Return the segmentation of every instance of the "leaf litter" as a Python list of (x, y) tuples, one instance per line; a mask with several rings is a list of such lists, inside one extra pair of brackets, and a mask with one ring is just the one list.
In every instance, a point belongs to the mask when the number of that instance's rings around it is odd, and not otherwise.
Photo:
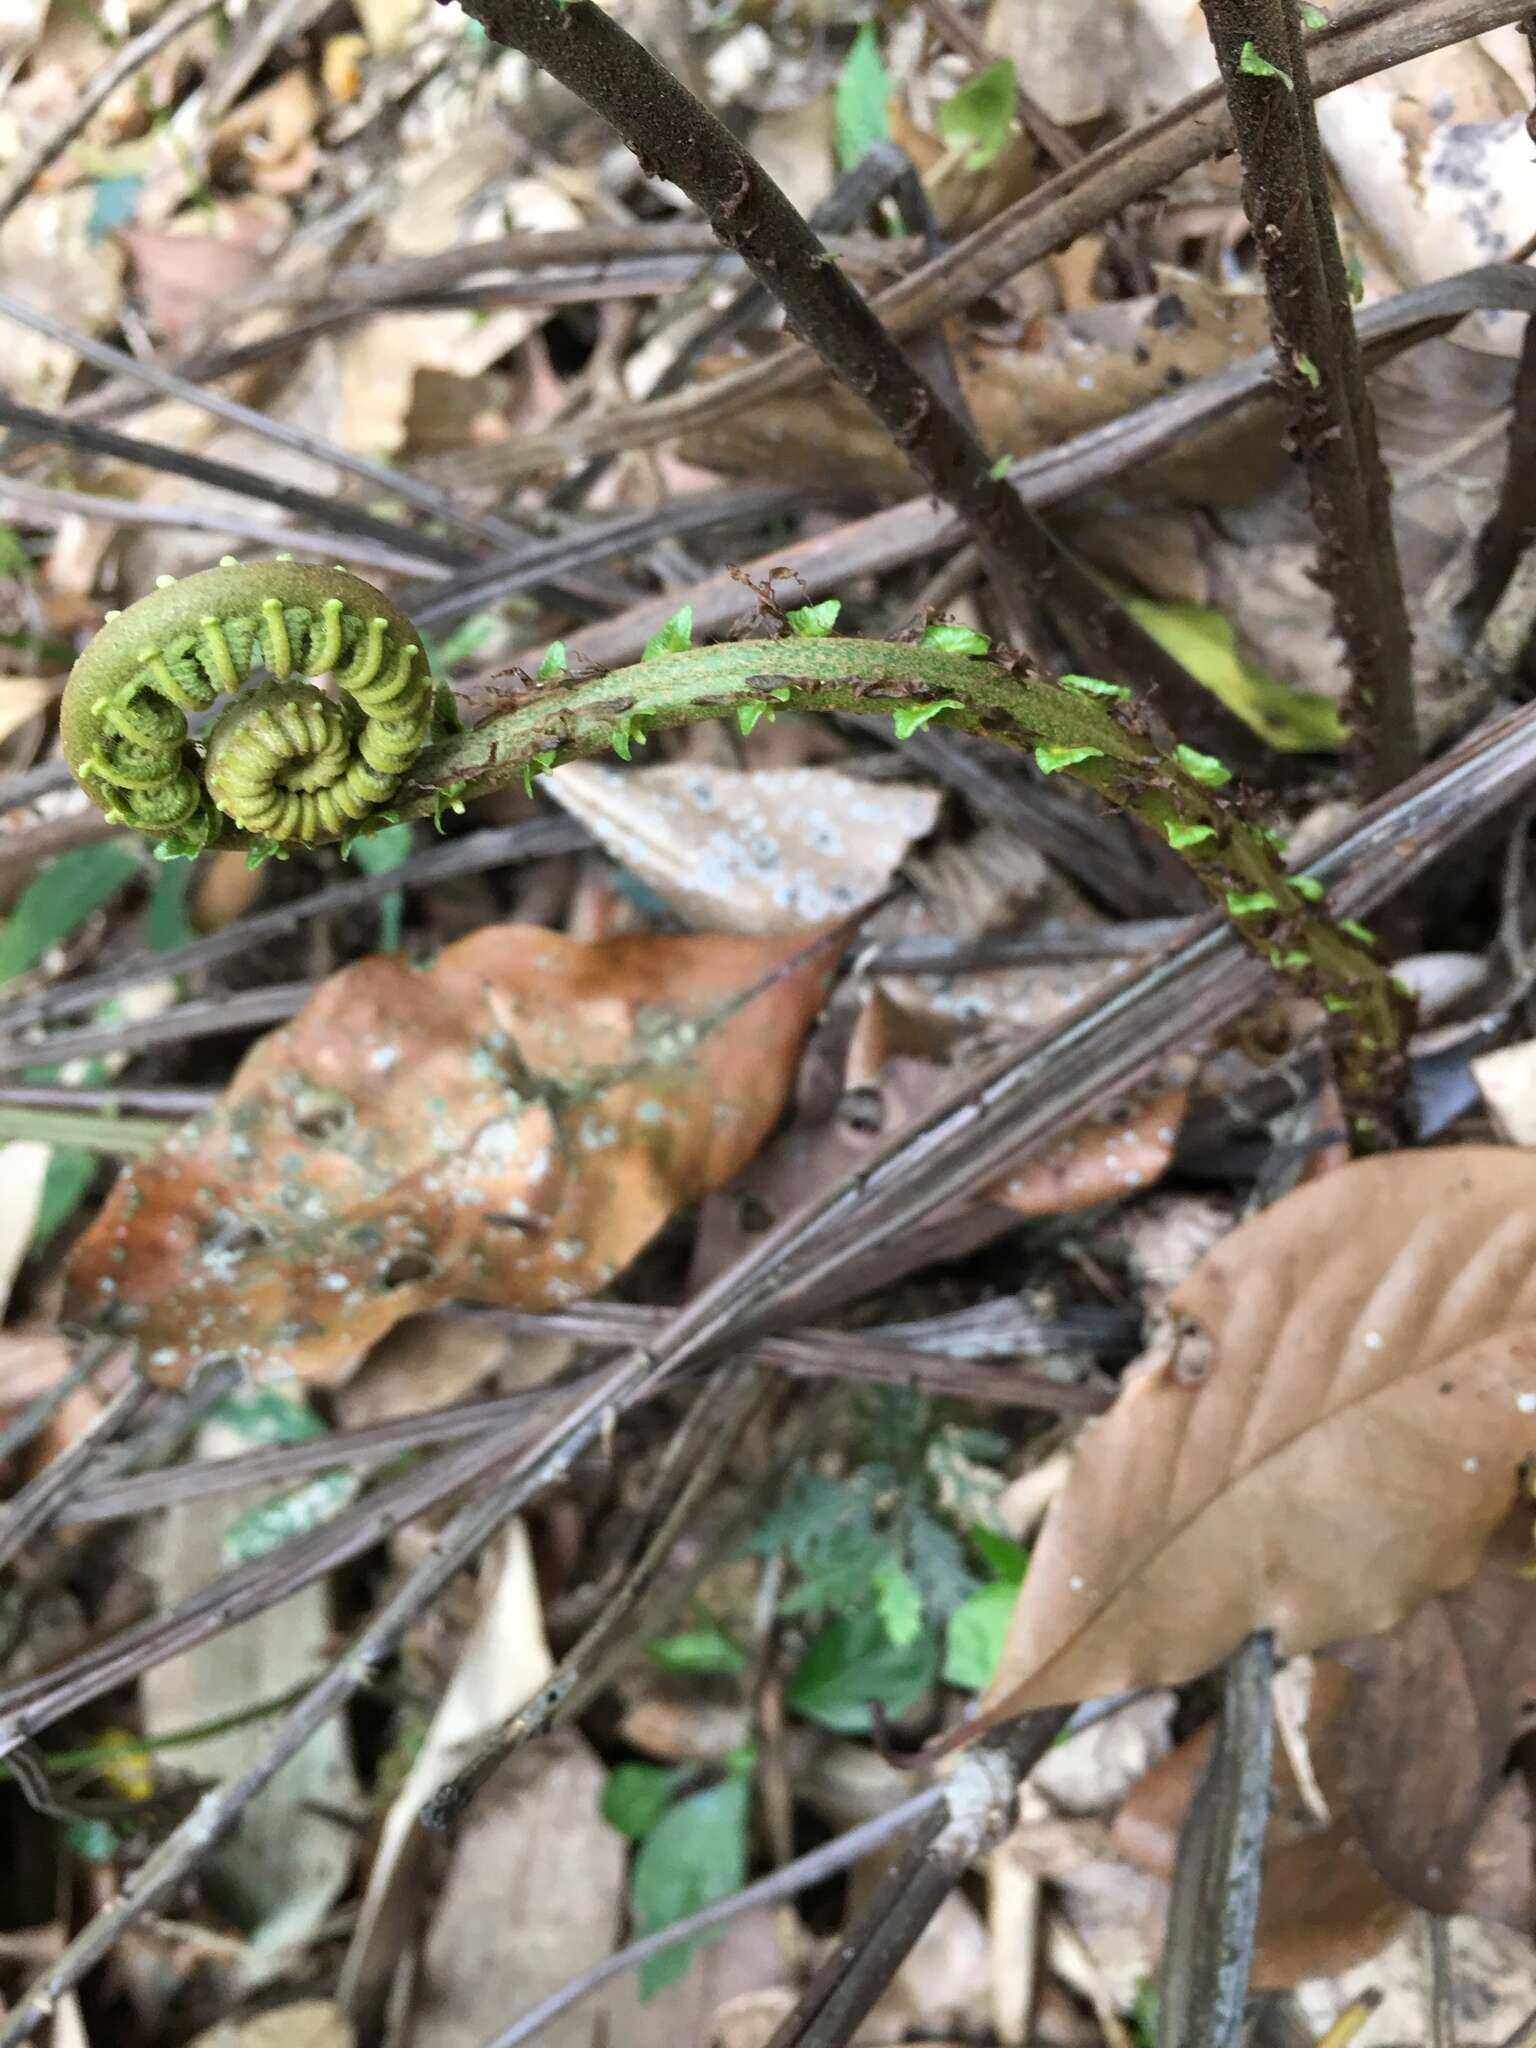
[[(59, 2010), (59, 2038), (350, 2048), (409, 1994), (414, 2039), (480, 2040), (623, 1939), (791, 1854), (783, 1817), (846, 1826), (907, 1793), (866, 1740), (873, 1697), (913, 1742), (1014, 1702), (1159, 1683), (1046, 1760), (986, 1909), (952, 1894), (870, 2018), (871, 2038), (1153, 2039), (1147, 1985), (1161, 1937), (1155, 1905), (1209, 1741), (1203, 1675), (1254, 1626), (1274, 1626), (1307, 1709), (1277, 1750), (1256, 1963), (1321, 2034), (1357, 1988), (1385, 1993), (1371, 2040), (1422, 2038), (1423, 1959), (1396, 1927), (1412, 1907), (1448, 1915), (1460, 2037), (1486, 2047), (1535, 2006), (1525, 1560), (1527, 1154), (1488, 1146), (1464, 1060), (1486, 1028), (1462, 1023), (1452, 1145), (1327, 1173), (1238, 1227), (1295, 1134), (1248, 1098), (1313, 1087), (1311, 1021), (1298, 1016), (1190, 1054), (927, 1225), (926, 1261), (874, 1246), (825, 1311), (850, 1354), (862, 1338), (1034, 1370), (1109, 1386), (1103, 1328), (1161, 1313), (1167, 1334), (1098, 1425), (890, 1390), (784, 1403), (813, 1433), (756, 1433), (664, 1574), (685, 1607), (637, 1638), (608, 1702), (506, 1772), (450, 1849), (426, 1925), (407, 1910), (424, 1862), (414, 1811), (463, 1746), (516, 1708), (616, 1583), (679, 1406), (632, 1425), (411, 1635), (393, 1673), (177, 1905)], [(586, 1340), (506, 1328), (467, 1305), (555, 1312), (601, 1294), (674, 1302), (951, 1091), (972, 1064), (1106, 996), (1122, 959), (834, 976), (816, 927), (890, 896), (863, 928), (871, 944), (1112, 933), (1102, 888), (1017, 835), (1036, 798), (968, 782), (956, 755), (897, 757), (781, 719), (732, 752), (658, 738), (644, 770), (565, 769), (547, 783), (603, 849), (384, 899), (153, 1000), (305, 979), (309, 1006), (242, 1059), (184, 1047), (61, 1070), (60, 1086), (184, 1084), (213, 1106), (100, 1199), (110, 1168), (56, 1136), (7, 1145), (0, 1425), (66, 1379), (79, 1319), (124, 1322), (167, 1394), (224, 1353), (283, 1387), (290, 1432), (410, 1426), (453, 1404), (537, 1385)], [(8, 288), (79, 328), (174, 357), (247, 342), (256, 358), (228, 387), (316, 438), (310, 455), (160, 403), (133, 430), (336, 498), (342, 449), (474, 484), (524, 438), (638, 395), (735, 288), (723, 268), (674, 306), (624, 268), (689, 220), (671, 188), (639, 180), (599, 127), (444, 9), (359, 0), (357, 22), (194, 24), (113, 95), (0, 225)], [(1209, 71), (1199, 16), (1140, 0), (1125, 23), (1042, 5), (1026, 34), (1000, 5), (971, 50), (908, 14), (834, 23), (619, 8), (815, 206), (832, 171), (888, 137), (909, 151), (943, 234), (984, 230), (1082, 150)], [(1061, 507), (1063, 532), (1148, 629), (1293, 761), (1277, 813), (1335, 794), (1341, 678), (1275, 407), (1255, 404)], [(1222, 370), (1263, 338), (1232, 163), (1212, 163), (943, 322), (996, 472)], [(218, 1638), (42, 1744), (83, 1747), (130, 1810), (114, 1824), (47, 1822), (0, 1788), (4, 1928), (61, 1945), (58, 1900), (106, 1895), (195, 1777), (261, 1756), (267, 1716), (184, 1748), (184, 1729), (316, 1668), (428, 1539), (410, 1529), (236, 1637)], [(1514, 29), (1330, 94), (1319, 110), (1366, 299), (1508, 252), (1518, 237), (1529, 58)], [(1447, 647), (1467, 546), (1492, 501), (1520, 324), (1498, 313), (1404, 354), (1376, 377), (1425, 679)], [(207, 560), (206, 535), (66, 514), (53, 525), (18, 501), (0, 533), (0, 697), (7, 768), (37, 759), (75, 637), (128, 592)], [(822, 389), (689, 428), (653, 456), (596, 465), (560, 517), (656, 507), (733, 475), (905, 496), (906, 460), (840, 392)], [(569, 2034), (759, 2048), (890, 1855), (856, 1866), (846, 1900), (748, 1916), (647, 2002), (628, 1984)], [(451, 673), (590, 629), (656, 589), (669, 616), (747, 549), (843, 543), (820, 502), (742, 544), (711, 534), (584, 572), (580, 591), (520, 590), (443, 639)], [(29, 994), (116, 959), (149, 891), (113, 843), (5, 898), (0, 943)], [(232, 1542), (260, 1565), (321, 1520), (367, 1510), (367, 1480), (343, 1465), (225, 1501), (174, 1504), (134, 1559), (170, 1603)], [(0, 1593), (3, 1682), (47, 1671), (121, 1625), (144, 1588), (116, 1550), (65, 1527), (19, 1599)], [(0, 167), (72, 109), (124, 23), (20, 7), (7, 16)], [(814, 587), (862, 631), (954, 601), (965, 626), (1007, 632), (986, 591), (939, 592), (926, 543)], [(248, 514), (243, 496), (58, 443), (42, 475), (157, 510)], [(45, 408), (96, 404), (67, 345), (12, 329), (9, 390)], [(886, 203), (839, 245), (854, 278), (880, 286), (918, 259), (917, 225)], [(590, 300), (531, 292), (507, 233), (546, 235), (551, 270), (607, 230)], [(23, 1481), (79, 1440), (117, 1382), (67, 1397), (13, 1469)], [(327, 309), (418, 259), (448, 264), (420, 298), (327, 326)], [(213, 925), (300, 881), (197, 874), (185, 901)], [(1464, 893), (1432, 907), (1433, 943), (1482, 967), (1488, 904)], [(1479, 1071), (1502, 1139), (1521, 1140), (1519, 1049)], [(626, 1773), (655, 1768), (654, 1800), (621, 1841), (604, 1818)], [(999, 1963), (1043, 1935), (1035, 2011), (1004, 1999)], [(290, 1851), (294, 1882), (229, 1911), (263, 1845)], [(3, 821), (28, 879), (27, 830), (70, 811), (55, 794)], [(195, 1457), (227, 1447), (233, 1403), (192, 1440)], [(701, 387), (745, 359), (737, 341), (694, 372)], [(503, 795), (483, 815), (516, 824), (537, 805)], [(319, 308), (321, 332), (283, 336), (293, 307)]]

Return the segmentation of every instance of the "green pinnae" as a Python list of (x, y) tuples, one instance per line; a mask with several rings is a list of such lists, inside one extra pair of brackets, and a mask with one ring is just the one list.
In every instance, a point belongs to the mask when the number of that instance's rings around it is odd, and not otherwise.
[(305, 673), (311, 676), (332, 672), (342, 654), (344, 606), (339, 598), (332, 597), (321, 607), (321, 625), (314, 635), (310, 652), (305, 664)]
[(187, 733), (186, 717), (181, 708), (136, 680), (124, 689), (104, 696), (97, 705), (98, 715), (106, 727), (121, 738), (142, 746), (163, 749), (179, 749)]
[(1215, 836), (1215, 828), (1205, 824), (1189, 823), (1178, 820), (1168, 820), (1164, 828), (1168, 843), (1175, 850), (1183, 851), (1212, 840)]
[(283, 606), (279, 598), (269, 597), (262, 601), (261, 611), (265, 629), (264, 640), (266, 663), (270, 673), (276, 679), (284, 681), (293, 670), (292, 648)]
[(345, 687), (354, 695), (373, 682), (383, 663), (388, 620), (376, 616), (369, 619), (363, 646), (357, 658), (343, 679)]
[[(379, 591), (346, 571), (295, 563), (289, 558), (242, 564), (226, 557), (219, 567), (179, 581), (162, 577), (154, 593), (109, 618), (75, 664), (60, 712), (65, 754), (74, 775), (114, 821), (190, 844), (189, 832), (199, 811), (210, 821), (195, 828), (208, 845), (237, 844), (254, 835), (269, 844), (320, 843), (339, 837), (387, 803), (431, 734), (435, 691), (416, 629)], [(204, 737), (188, 741), (186, 713), (212, 710), (221, 696), (230, 699)], [(300, 678), (330, 675), (330, 690)], [(259, 668), (273, 680), (252, 680)]]

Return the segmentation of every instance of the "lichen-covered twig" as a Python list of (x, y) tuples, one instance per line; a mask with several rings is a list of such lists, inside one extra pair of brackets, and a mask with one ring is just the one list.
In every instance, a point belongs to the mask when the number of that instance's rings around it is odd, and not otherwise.
[(1175, 1870), (1159, 1988), (1158, 2048), (1229, 2048), (1238, 2037), (1246, 2004), (1258, 1910), (1262, 1856), (1270, 1803), (1273, 1726), (1272, 1685), (1275, 1663), (1272, 1637), (1262, 1631), (1252, 1635), (1227, 1663), (1215, 1745), (1183, 1827)]
[[(1277, 970), (1323, 1002), (1339, 1024), (1340, 1081), (1354, 1114), (1379, 1128), (1401, 1073), (1409, 1010), (1361, 927), (1339, 925), (1324, 908), (1321, 884), (1287, 872), (1274, 839), (1222, 791), (1231, 778), (1223, 764), (1185, 745), (1163, 746), (1125, 691), (1091, 677), (1049, 679), (961, 649), (986, 643), (962, 632), (957, 647), (811, 637), (679, 649), (587, 681), (552, 676), (529, 684), (499, 718), (423, 753), (399, 794), (402, 809), (424, 811), (521, 780), (569, 760), (617, 750), (625, 757), (654, 730), (711, 718), (734, 717), (745, 731), (776, 710), (885, 713), (904, 736), (934, 720), (1028, 752), (1043, 770), (1067, 774), (1142, 823), (1182, 857), (1249, 946)], [(929, 629), (939, 640), (956, 629)]]
[(1405, 779), (1418, 764), (1408, 619), (1391, 519), (1391, 499), (1352, 315), (1350, 287), (1336, 229), (1314, 103), (1302, 13), (1297, 0), (1203, 0), (1244, 170), (1244, 199), (1262, 265), (1281, 383), (1306, 471), (1319, 542), (1318, 575), (1330, 598), (1350, 675), (1349, 707), (1358, 787), (1367, 799)]
[(981, 1850), (1003, 1838), (1015, 1819), (1019, 1787), (1070, 1716), (1070, 1708), (1046, 1708), (1030, 1712), (993, 1730), (965, 1759), (949, 1783), (946, 1805), (921, 1825), (909, 1850), (870, 1896), (856, 1922), (835, 1945), (791, 2012), (772, 2036), (767, 2048), (840, 2048), (851, 2039), (941, 1905)]

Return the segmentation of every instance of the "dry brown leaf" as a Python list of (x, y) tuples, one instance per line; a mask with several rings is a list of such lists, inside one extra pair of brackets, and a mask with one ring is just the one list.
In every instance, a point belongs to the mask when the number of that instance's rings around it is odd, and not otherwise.
[[(850, 1035), (839, 1076), (821, 1075), (802, 1089), (793, 1120), (740, 1175), (727, 1193), (703, 1205), (691, 1282), (700, 1286), (743, 1253), (751, 1241), (842, 1174), (856, 1167), (893, 1133), (919, 1119), (952, 1088), (969, 1047), (938, 1009), (911, 1009), (878, 986), (871, 990)], [(957, 1226), (965, 1249), (1009, 1227), (1010, 1213), (1037, 1216), (1070, 1213), (1125, 1197), (1157, 1182), (1169, 1164), (1189, 1093), (1185, 1075), (1194, 1062), (1172, 1062), (1145, 1092), (1128, 1098), (1107, 1115), (1087, 1121), (1038, 1158), (1027, 1158), (971, 1198), (946, 1204), (930, 1220), (931, 1227)]]
[(1003, 1658), (974, 1730), (1033, 1705), (1074, 1701), (1141, 1685), (1181, 1682), (1215, 1666), (1256, 1627), (1272, 1628), (1284, 1655), (1390, 1628), (1427, 1597), (1466, 1582), (1516, 1498), (1520, 1462), (1536, 1453), (1536, 1159), (1507, 1149), (1467, 1146), (1359, 1161), (1290, 1195), (1225, 1238), (1170, 1298), (1171, 1339), (1128, 1380), (1114, 1408), (1084, 1432), (1067, 1486), (1053, 1505), (1020, 1596)]
[[(1028, 348), (956, 330), (951, 337), (958, 380), (985, 446), (1018, 458), (1113, 420), (1173, 387), (1209, 374), (1266, 344), (1264, 300), (1253, 293), (1224, 293), (1177, 273), (1167, 289), (1154, 297), (1105, 305), (1033, 324)], [(855, 398), (835, 386), (818, 387), (812, 404), (803, 394), (758, 405), (721, 428), (705, 427), (682, 438), (684, 456), (715, 470), (799, 484), (834, 467), (840, 479), (883, 494), (911, 489), (911, 469)], [(1265, 479), (1249, 465), (1236, 475), (1226, 444), (1206, 439), (1146, 464), (1130, 484), (1134, 491), (1172, 485), (1203, 502), (1250, 496)], [(737, 356), (707, 362), (705, 373), (740, 368)]]
[(1377, 1868), (1402, 1896), (1439, 1914), (1470, 1911), (1528, 1929), (1535, 1904), (1530, 1790), (1523, 1775), (1505, 1776), (1512, 1750), (1536, 1725), (1536, 1584), (1519, 1574), (1530, 1553), (1530, 1513), (1522, 1507), (1495, 1539), (1479, 1571), (1466, 1585), (1428, 1601), (1393, 1632), (1331, 1650), (1360, 1680), (1342, 1741), (1341, 1786), (1356, 1810), (1364, 1842)]
[(252, 194), (220, 206), (218, 233), (180, 231), (175, 227), (129, 226), (120, 231), (120, 238), (129, 255), (133, 281), (155, 335), (174, 344), (195, 333), (239, 292), (268, 272), (290, 228), (287, 209), (275, 200)]
[(826, 945), (720, 937), (624, 938), (586, 946), (534, 926), (489, 926), (446, 949), (426, 972), (377, 955), (332, 976), (292, 1023), (262, 1039), (243, 1060), (219, 1107), (125, 1170), (70, 1262), (64, 1315), (133, 1330), (150, 1374), (174, 1385), (208, 1355), (233, 1354), (255, 1369), (334, 1385), (402, 1317), (453, 1297), (549, 1309), (604, 1288), (679, 1205), (724, 1182), (751, 1157), (774, 1122), (830, 967)]
[(500, 1394), (531, 1390), (550, 1380), (568, 1363), (575, 1347), (568, 1338), (557, 1335), (510, 1335), (496, 1327), (493, 1320), (464, 1309), (446, 1307), (408, 1318), (387, 1333), (370, 1352), (354, 1378), (334, 1395), (337, 1419), (344, 1427), (355, 1428), (452, 1405), (494, 1378), (494, 1391)]

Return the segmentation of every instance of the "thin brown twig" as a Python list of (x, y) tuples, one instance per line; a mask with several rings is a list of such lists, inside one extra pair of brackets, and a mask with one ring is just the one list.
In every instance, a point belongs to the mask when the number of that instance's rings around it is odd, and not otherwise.
[(384, 520), (339, 500), (225, 462), (29, 407), (0, 392), (0, 425), (11, 430), (6, 452), (61, 445), (150, 468), (245, 497), (271, 503), (341, 533), (351, 534), (424, 557), (449, 569), (465, 566), (470, 558), (464, 547), (415, 533), (399, 522)]
[[(53, 1669), (0, 1691), (0, 1755), (5, 1755), (56, 1720), (160, 1663), (218, 1634), (323, 1577), (386, 1540), (396, 1529), (516, 1459), (520, 1445), (516, 1430), (480, 1436), (381, 1487), (363, 1501), (277, 1551), (219, 1573), (169, 1611), (148, 1617)], [(611, 1367), (567, 1389), (550, 1405), (569, 1408), (589, 1393), (600, 1395), (613, 1380)]]
[(1308, 43), (1294, 0), (1202, 0), (1244, 169), (1244, 200), (1263, 271), (1281, 384), (1307, 476), (1318, 537), (1318, 578), (1329, 595), (1349, 674), (1348, 712), (1356, 785), (1366, 799), (1405, 779), (1418, 764), (1410, 630), (1391, 516), (1391, 496), (1363, 368), (1314, 104)]
[[(263, 1485), (283, 1485), (309, 1474), (336, 1468), (363, 1469), (416, 1450), (519, 1427), (569, 1389), (564, 1382), (546, 1390), (512, 1395), (335, 1432), (320, 1438), (127, 1478), (109, 1476), (90, 1484), (72, 1502), (66, 1519), (73, 1524), (138, 1516), (166, 1506)], [(1059, 1381), (1005, 1362), (987, 1366), (939, 1352), (937, 1323), (927, 1344), (905, 1326), (882, 1341), (882, 1332), (803, 1329), (763, 1340), (741, 1363), (756, 1359), (793, 1377), (904, 1385), (937, 1396), (1084, 1416), (1102, 1412), (1113, 1397), (1108, 1384)], [(549, 1315), (492, 1310), (486, 1318), (510, 1330), (538, 1336), (565, 1335), (580, 1342), (617, 1350), (664, 1326), (669, 1312), (621, 1304), (596, 1304)], [(1038, 1350), (1091, 1354), (1105, 1348), (1123, 1354), (1127, 1332), (1093, 1319), (1081, 1327), (1074, 1321), (1041, 1325), (1033, 1340)], [(1029, 1338), (1021, 1331), (1012, 1356), (1029, 1356)]]
[[(379, 898), (404, 888), (425, 887), (492, 868), (573, 851), (591, 844), (584, 830), (564, 817), (549, 817), (510, 826), (485, 828), (420, 850), (394, 869), (329, 883), (294, 901), (240, 920), (220, 931), (160, 952), (146, 950), (93, 975), (58, 984), (7, 1004), (2, 1021), (9, 1033), (94, 1005), (144, 981), (192, 974), (291, 934), (315, 917), (342, 915), (375, 903)], [(39, 1048), (22, 1047), (9, 1064), (35, 1064)]]
[(449, 573), (445, 565), (424, 559), (405, 546), (396, 549), (373, 541), (264, 524), (232, 511), (201, 507), (190, 504), (159, 505), (87, 491), (40, 485), (28, 479), (0, 475), (0, 503), (8, 504), (8, 516), (24, 527), (57, 527), (70, 519), (83, 518), (114, 522), (120, 526), (165, 528), (205, 532), (261, 546), (323, 556), (329, 560), (340, 554), (359, 566), (388, 573), (443, 578)]
[[(1020, 120), (1050, 160), (1063, 171), (1081, 162), (1087, 151), (1016, 81), (1014, 92)], [(975, 67), (984, 68), (996, 61), (996, 53), (989, 49), (981, 33), (947, 0), (920, 0), (920, 8), (949, 47), (969, 58)]]
[(420, 1812), (423, 1825), (438, 1832), (452, 1827), (495, 1772), (518, 1749), (574, 1715), (608, 1682), (614, 1649), (630, 1631), (636, 1610), (657, 1582), (679, 1538), (711, 1495), (746, 1431), (771, 1394), (772, 1382), (760, 1373), (720, 1368), (706, 1381), (688, 1415), (667, 1446), (653, 1478), (647, 1510), (630, 1548), (634, 1560), (595, 1619), (536, 1693), (483, 1742), (466, 1764), (436, 1790)]
[(87, 1345), (75, 1363), (56, 1383), (23, 1407), (0, 1432), (0, 1466), (33, 1443), (61, 1407), (100, 1370), (113, 1350), (110, 1342), (98, 1340)]
[(654, 1955), (736, 1919), (749, 1911), (795, 1896), (856, 1863), (904, 1831), (928, 1820), (949, 1798), (948, 1787), (936, 1784), (799, 1858), (753, 1884), (624, 1947), (554, 1993), (495, 2037), (485, 2048), (521, 2048), (561, 2014), (615, 1977), (639, 1967)]
[(1423, 1915), (1426, 1953), (1426, 1987), (1429, 2025), (1428, 2032), (1430, 2048), (1456, 2048), (1455, 2007), (1455, 1975), (1448, 1920), (1441, 1913), (1429, 1912)]
[(93, 1087), (74, 1087), (60, 1084), (0, 1084), (0, 1106), (46, 1109), (70, 1109), (116, 1113), (124, 1111), (141, 1112), (148, 1117), (181, 1118), (199, 1115), (220, 1098), (217, 1088), (166, 1088), (128, 1084)]
[[(467, 284), (540, 278), (542, 272), (568, 270), (590, 279), (623, 268), (627, 262), (653, 263), (662, 260), (692, 266), (688, 272), (658, 273), (658, 283), (669, 288), (677, 276), (690, 275), (702, 258), (713, 261), (717, 278), (740, 277), (745, 267), (739, 259), (722, 253), (708, 224), (692, 219), (657, 221), (626, 220), (588, 223), (575, 228), (520, 232), (473, 242), (461, 242), (429, 254), (340, 267), (303, 280), (264, 282), (235, 296), (229, 314), (277, 305), (369, 309)], [(880, 238), (866, 232), (829, 233), (828, 246), (846, 266), (886, 269), (908, 262), (921, 251), (915, 237)], [(203, 375), (188, 361), (177, 365), (182, 374)]]
[(179, 400), (233, 424), (247, 428), (265, 440), (328, 464), (374, 489), (384, 491), (425, 514), (475, 538), (505, 547), (522, 547), (528, 538), (519, 528), (496, 516), (471, 512), (451, 493), (408, 473), (357, 455), (321, 436), (209, 390), (150, 363), (143, 362), (74, 329), (10, 293), (0, 291), (0, 316), (68, 347), (83, 360), (104, 371), (129, 377), (160, 396)]
[[(314, 983), (300, 982), (221, 992), (210, 998), (186, 1002), (153, 1016), (132, 1018), (60, 1034), (27, 1047), (0, 1047), (0, 1074), (35, 1065), (43, 1057), (55, 1064), (71, 1058), (137, 1051), (259, 1028), (293, 1016), (313, 992)], [(85, 1091), (58, 1091), (66, 1101), (85, 1107)]]

